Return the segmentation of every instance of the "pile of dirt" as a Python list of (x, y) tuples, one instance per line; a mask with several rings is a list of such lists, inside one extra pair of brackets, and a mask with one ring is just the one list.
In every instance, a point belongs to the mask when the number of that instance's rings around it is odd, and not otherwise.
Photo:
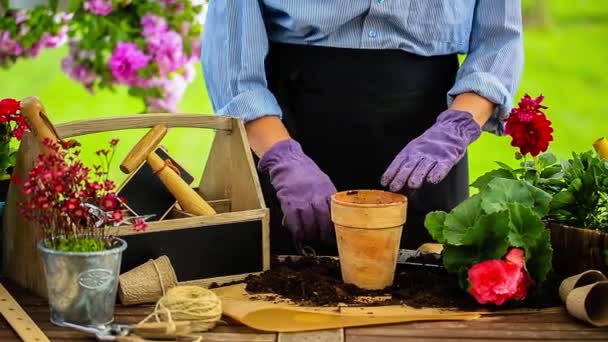
[[(270, 270), (257, 275), (250, 275), (244, 281), (248, 294), (274, 294), (303, 306), (334, 306), (340, 304), (374, 306), (404, 304), (412, 307), (455, 308), (462, 310), (497, 309), (490, 306), (479, 305), (470, 295), (460, 289), (457, 277), (448, 273), (445, 269), (437, 267), (404, 265), (398, 265), (393, 286), (380, 290), (372, 291), (361, 289), (351, 284), (345, 284), (342, 280), (339, 263), (336, 259), (324, 258), (301, 257), (301, 258), (286, 258), (281, 261), (274, 259)], [(547, 292), (545, 288), (530, 294), (528, 300), (518, 304), (503, 305), (500, 309), (518, 307), (539, 308), (560, 305), (559, 298), (556, 291)]]

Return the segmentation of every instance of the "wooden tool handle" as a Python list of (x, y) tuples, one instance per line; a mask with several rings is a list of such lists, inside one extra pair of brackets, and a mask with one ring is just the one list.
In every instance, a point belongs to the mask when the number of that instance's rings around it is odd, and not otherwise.
[(134, 326), (133, 334), (141, 337), (148, 338), (163, 338), (181, 336), (189, 334), (192, 332), (192, 327), (190, 321), (177, 321), (172, 324), (164, 322), (158, 322), (142, 323)]
[(593, 144), (594, 147), (600, 158), (603, 159), (608, 160), (608, 139), (604, 137), (597, 139)]
[(215, 210), (193, 189), (170, 167), (167, 166), (165, 161), (162, 160), (155, 152), (151, 152), (148, 156), (147, 161), (151, 168), (157, 175), (165, 186), (173, 195), (184, 211), (193, 215), (200, 216), (217, 214)]
[(21, 113), (24, 117), (28, 125), (30, 130), (42, 146), (43, 141), (47, 138), (57, 141), (61, 140), (56, 131), (55, 128), (50, 121), (40, 100), (36, 97), (28, 97), (21, 101)]
[(120, 170), (125, 173), (128, 174), (134, 171), (145, 161), (149, 154), (155, 150), (160, 142), (165, 136), (168, 130), (168, 126), (159, 124), (152, 127), (146, 134), (134, 147), (124, 159), (120, 166)]

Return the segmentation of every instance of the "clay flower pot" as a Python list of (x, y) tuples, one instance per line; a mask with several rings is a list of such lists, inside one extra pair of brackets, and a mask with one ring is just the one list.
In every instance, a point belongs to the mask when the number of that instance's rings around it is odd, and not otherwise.
[(376, 190), (356, 190), (336, 193), (331, 197), (331, 214), (335, 229), (340, 262), (343, 281), (365, 289), (382, 289), (393, 284), (403, 226), (406, 220), (407, 198), (403, 195)]

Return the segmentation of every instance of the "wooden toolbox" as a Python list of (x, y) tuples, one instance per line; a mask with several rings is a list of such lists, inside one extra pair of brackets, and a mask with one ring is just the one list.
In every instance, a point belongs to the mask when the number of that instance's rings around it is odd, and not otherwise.
[[(86, 120), (55, 125), (56, 134), (63, 139), (101, 132), (131, 129), (150, 128), (156, 125), (165, 125), (171, 130), (178, 130), (182, 127), (214, 130), (214, 140), (199, 184), (191, 186), (216, 210), (217, 214), (202, 216), (192, 216), (173, 208), (164, 219), (149, 222), (149, 228), (144, 232), (135, 232), (131, 226), (120, 227), (117, 235), (127, 240), (128, 246), (123, 255), (121, 274), (152, 259), (165, 255), (169, 257), (180, 282), (196, 280), (204, 284), (241, 279), (246, 275), (270, 269), (269, 240), (269, 212), (265, 205), (258, 178), (242, 121), (226, 116), (187, 114), (137, 114), (133, 115)], [(18, 214), (18, 203), (23, 199), (20, 189), (11, 183), (8, 194), (4, 217), (3, 248), (3, 273), (20, 285), (46, 297), (46, 287), (44, 274), (36, 245), (38, 239), (36, 228)], [(25, 178), (40, 150), (38, 140), (31, 131), (25, 133), (19, 149), (14, 174)], [(193, 156), (204, 154), (199, 151), (192, 151)], [(138, 192), (133, 186), (130, 182), (131, 191)]]

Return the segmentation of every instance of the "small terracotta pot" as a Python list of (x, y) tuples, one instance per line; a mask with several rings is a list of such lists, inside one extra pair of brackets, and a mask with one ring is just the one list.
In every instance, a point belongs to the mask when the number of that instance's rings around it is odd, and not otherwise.
[(404, 195), (376, 190), (353, 190), (334, 194), (331, 199), (331, 214), (335, 229), (340, 262), (343, 281), (365, 289), (383, 289), (393, 284), (403, 226), (406, 221), (407, 199)]

